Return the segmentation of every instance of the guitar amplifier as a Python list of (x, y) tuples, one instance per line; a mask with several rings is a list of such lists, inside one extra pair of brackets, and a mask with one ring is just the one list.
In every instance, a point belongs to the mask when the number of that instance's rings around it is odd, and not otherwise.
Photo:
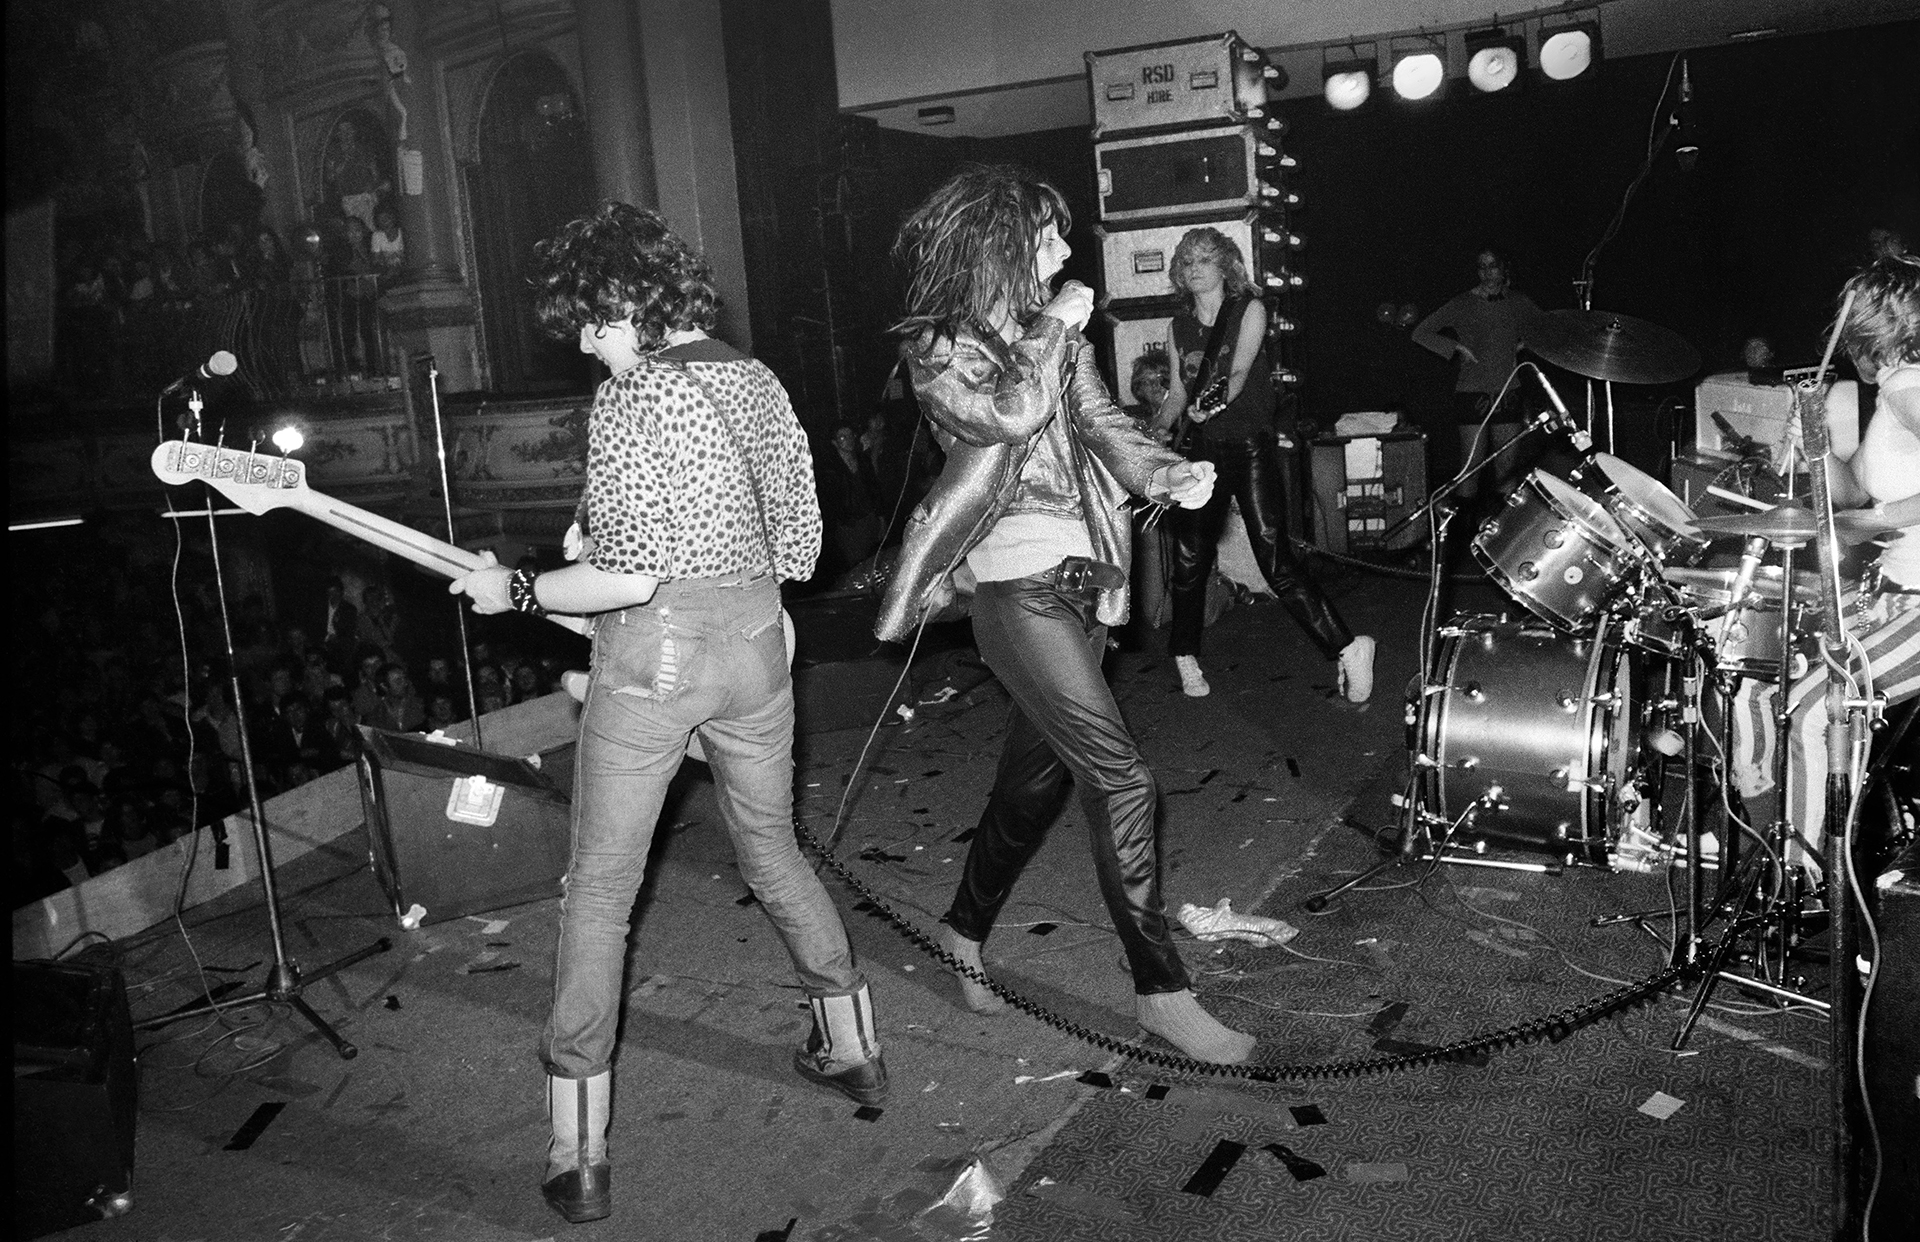
[(1097, 142), (1110, 133), (1197, 125), (1264, 117), (1269, 95), (1269, 80), (1279, 76), (1264, 54), (1231, 32), (1214, 36), (1085, 53), (1092, 112), (1092, 139)]
[(136, 1133), (136, 1071), (129, 1008), (121, 971), (107, 954), (95, 950), (64, 961), (14, 961), (10, 1005), (14, 1042), (14, 1173), (12, 1238), (33, 1238), (122, 1214), (130, 1208)]
[(1097, 226), (1094, 231), (1101, 244), (1103, 285), (1108, 305), (1116, 308), (1168, 299), (1176, 295), (1170, 274), (1174, 251), (1189, 229), (1204, 226), (1215, 228), (1238, 246), (1256, 288), (1264, 285), (1267, 274), (1284, 272), (1287, 234), (1282, 218), (1257, 210), (1232, 216), (1194, 219), (1139, 228), (1112, 230)]
[(1753, 385), (1744, 371), (1711, 375), (1697, 384), (1695, 436), (1697, 452), (1738, 455), (1738, 451), (1720, 426), (1723, 421), (1735, 434), (1765, 447), (1771, 456), (1770, 464), (1777, 469), (1784, 463), (1783, 449), (1795, 390), (1790, 386)]
[(1392, 432), (1382, 436), (1322, 436), (1311, 442), (1311, 539), (1323, 549), (1338, 554), (1407, 548), (1420, 542), (1426, 534), (1423, 524), (1409, 524), (1388, 540), (1386, 532), (1426, 501), (1426, 435), (1417, 430)]
[(558, 895), (571, 853), (570, 805), (566, 796), (531, 761), (430, 741), (422, 735), (395, 733), (362, 726), (363, 752), (358, 766), (372, 871), (402, 925), (413, 927)]
[(1096, 144), (1094, 151), (1101, 219), (1108, 222), (1145, 222), (1192, 215), (1228, 215), (1254, 207), (1283, 207), (1293, 205), (1292, 197), (1278, 183), (1283, 157), (1278, 144), (1278, 122), (1226, 126), (1115, 140)]

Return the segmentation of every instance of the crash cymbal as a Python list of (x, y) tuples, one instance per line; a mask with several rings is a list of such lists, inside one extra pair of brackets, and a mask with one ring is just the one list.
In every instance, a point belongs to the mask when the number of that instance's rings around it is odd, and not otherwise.
[(1904, 529), (1900, 523), (1870, 509), (1837, 510), (1834, 514), (1835, 525), (1842, 534), (1868, 536)]
[(1683, 380), (1699, 370), (1701, 357), (1682, 336), (1651, 322), (1612, 312), (1568, 309), (1546, 312), (1525, 330), (1524, 346), (1545, 360), (1574, 373), (1597, 380), (1633, 384), (1660, 384)]
[(1768, 540), (1806, 542), (1818, 533), (1819, 525), (1814, 515), (1806, 508), (1793, 504), (1783, 504), (1762, 512), (1717, 517), (1697, 518), (1695, 524), (1700, 530), (1710, 533), (1764, 538)]

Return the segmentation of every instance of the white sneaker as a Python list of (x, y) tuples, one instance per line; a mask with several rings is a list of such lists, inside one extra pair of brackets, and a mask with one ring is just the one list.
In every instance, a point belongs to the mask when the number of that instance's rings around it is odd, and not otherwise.
[(1197, 657), (1186, 655), (1180, 655), (1173, 658), (1180, 677), (1184, 694), (1190, 697), (1204, 697), (1210, 694), (1210, 687), (1197, 661)]
[(1337, 668), (1338, 685), (1347, 700), (1354, 703), (1365, 703), (1370, 697), (1373, 686), (1373, 669), (1376, 644), (1371, 636), (1361, 636), (1352, 640), (1339, 654)]

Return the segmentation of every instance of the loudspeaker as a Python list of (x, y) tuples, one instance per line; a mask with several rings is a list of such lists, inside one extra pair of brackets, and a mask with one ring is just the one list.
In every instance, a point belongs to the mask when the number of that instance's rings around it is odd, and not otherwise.
[(1417, 544), (1426, 532), (1419, 523), (1406, 527), (1388, 544), (1384, 533), (1427, 499), (1425, 435), (1418, 431), (1403, 431), (1370, 437), (1321, 436), (1312, 442), (1311, 479), (1313, 504), (1310, 519), (1313, 541), (1326, 551), (1343, 554), (1384, 548), (1399, 549)]
[(358, 769), (373, 873), (404, 925), (417, 926), (557, 895), (570, 860), (570, 801), (533, 762), (431, 741), (421, 735), (394, 733), (362, 726), (363, 750)]
[(136, 1079), (129, 1009), (121, 972), (104, 954), (95, 953), (67, 961), (16, 961), (13, 965), (11, 1009), (14, 1032), (14, 1239), (34, 1238), (128, 1211), (135, 1154)]
[(1108, 223), (1160, 221), (1182, 216), (1228, 215), (1259, 207), (1287, 207), (1289, 195), (1278, 184), (1283, 158), (1276, 135), (1259, 125), (1242, 125), (1122, 139), (1095, 145), (1094, 156), (1102, 220)]
[[(1920, 1214), (1920, 894), (1903, 885), (1880, 892), (1878, 919), (1880, 971), (1867, 1013), (1863, 1065), (1882, 1148), (1881, 1181), (1871, 1224), (1873, 1237), (1905, 1237)], [(1865, 1132), (1857, 1135), (1862, 1155), (1860, 1186), (1862, 1196), (1873, 1171)]]

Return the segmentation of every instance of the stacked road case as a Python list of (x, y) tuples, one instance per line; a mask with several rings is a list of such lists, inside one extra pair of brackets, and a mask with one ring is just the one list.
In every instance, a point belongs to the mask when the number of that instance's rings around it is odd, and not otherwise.
[(1300, 201), (1283, 183), (1292, 161), (1281, 149), (1282, 124), (1268, 113), (1268, 82), (1277, 75), (1260, 51), (1230, 32), (1219, 36), (1087, 53), (1099, 200), (1104, 311), (1113, 336), (1112, 371), (1116, 398), (1126, 404), (1134, 364), (1141, 355), (1165, 350), (1177, 301), (1169, 273), (1175, 248), (1188, 229), (1205, 224), (1220, 230), (1240, 247), (1251, 277), (1267, 301), (1276, 382), (1291, 384), (1298, 378), (1287, 362), (1296, 321), (1291, 294), (1305, 283), (1288, 262), (1300, 239), (1289, 230), (1289, 213)]

